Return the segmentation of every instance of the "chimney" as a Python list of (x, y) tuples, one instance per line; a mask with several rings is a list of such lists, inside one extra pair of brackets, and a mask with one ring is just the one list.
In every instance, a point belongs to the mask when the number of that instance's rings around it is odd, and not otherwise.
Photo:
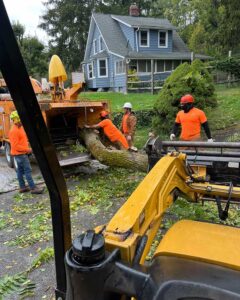
[(138, 17), (140, 14), (138, 6), (137, 7), (136, 3), (135, 3), (131, 4), (131, 5), (129, 9), (129, 15), (131, 16)]

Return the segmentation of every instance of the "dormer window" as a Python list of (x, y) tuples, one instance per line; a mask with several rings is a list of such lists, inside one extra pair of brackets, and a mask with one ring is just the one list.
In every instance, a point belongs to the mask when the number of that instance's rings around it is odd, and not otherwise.
[(99, 51), (103, 51), (104, 50), (103, 47), (103, 39), (101, 35), (99, 38)]
[(96, 38), (93, 42), (93, 49), (95, 55), (97, 52), (97, 41)]
[(147, 30), (140, 30), (139, 32), (140, 46), (143, 47), (149, 47), (149, 31)]
[(159, 31), (158, 36), (158, 47), (161, 48), (167, 48), (168, 46), (168, 32), (166, 31)]

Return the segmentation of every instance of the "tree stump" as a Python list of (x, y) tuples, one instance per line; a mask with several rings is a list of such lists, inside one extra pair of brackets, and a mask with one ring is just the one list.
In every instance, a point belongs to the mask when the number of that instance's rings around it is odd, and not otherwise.
[(148, 161), (147, 155), (139, 153), (126, 150), (118, 150), (111, 146), (110, 148), (106, 147), (102, 142), (99, 135), (91, 129), (83, 129), (81, 132), (81, 136), (83, 139), (87, 148), (93, 156), (95, 158), (105, 165), (117, 167), (121, 167), (129, 169), (137, 170), (145, 172), (147, 171)]

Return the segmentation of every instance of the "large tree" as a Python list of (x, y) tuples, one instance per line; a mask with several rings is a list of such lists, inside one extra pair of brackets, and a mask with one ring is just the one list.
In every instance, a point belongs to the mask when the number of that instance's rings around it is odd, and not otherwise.
[(40, 27), (48, 33), (49, 37), (49, 43), (50, 49), (61, 57), (67, 69), (71, 71), (80, 69), (80, 64), (83, 59), (85, 46), (87, 40), (89, 24), (91, 13), (94, 7), (98, 7), (101, 1), (95, 0), (47, 0), (43, 3), (46, 9), (44, 14), (41, 16), (42, 20)]
[(44, 76), (45, 78), (47, 74), (48, 58), (47, 52), (44, 45), (39, 41), (37, 37), (27, 36), (25, 34), (25, 27), (19, 22), (13, 22), (12, 27), (14, 32), (20, 48), (23, 58), (29, 74), (30, 75), (35, 78), (39, 79)]

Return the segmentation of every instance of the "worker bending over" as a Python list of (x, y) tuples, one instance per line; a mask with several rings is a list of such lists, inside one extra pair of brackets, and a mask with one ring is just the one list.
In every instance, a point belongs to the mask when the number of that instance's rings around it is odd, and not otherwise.
[[(31, 191), (32, 194), (39, 194), (43, 192), (43, 189), (37, 188), (33, 180), (32, 176), (32, 172), (28, 156), (32, 151), (29, 145), (27, 137), (21, 122), (17, 111), (13, 111), (10, 116), (10, 118), (13, 122), (13, 126), (11, 128), (9, 132), (9, 137), (11, 148), (11, 154), (15, 160), (17, 164), (17, 169), (16, 171), (20, 189), (19, 190), (20, 193)], [(25, 176), (29, 186), (26, 186), (24, 176)]]
[(108, 112), (106, 111), (102, 111), (100, 114), (101, 122), (97, 123), (99, 124), (91, 125), (85, 125), (86, 128), (102, 128), (104, 133), (113, 144), (119, 149), (129, 149), (129, 146), (127, 141), (125, 137), (117, 128), (112, 122), (109, 118)]
[(136, 151), (137, 151), (137, 148), (133, 146), (135, 132), (136, 128), (137, 119), (134, 112), (132, 110), (132, 104), (128, 102), (126, 103), (125, 103), (123, 107), (124, 111), (124, 115), (123, 116), (121, 125), (120, 129), (126, 138), (128, 142), (128, 144), (131, 150)]
[(194, 107), (194, 98), (191, 94), (187, 94), (181, 98), (180, 103), (182, 110), (178, 112), (172, 132), (170, 135), (170, 140), (174, 140), (178, 131), (179, 126), (181, 125), (181, 132), (180, 139), (184, 141), (197, 141), (201, 140), (201, 125), (205, 132), (209, 142), (213, 142), (207, 119), (205, 113), (199, 109)]

